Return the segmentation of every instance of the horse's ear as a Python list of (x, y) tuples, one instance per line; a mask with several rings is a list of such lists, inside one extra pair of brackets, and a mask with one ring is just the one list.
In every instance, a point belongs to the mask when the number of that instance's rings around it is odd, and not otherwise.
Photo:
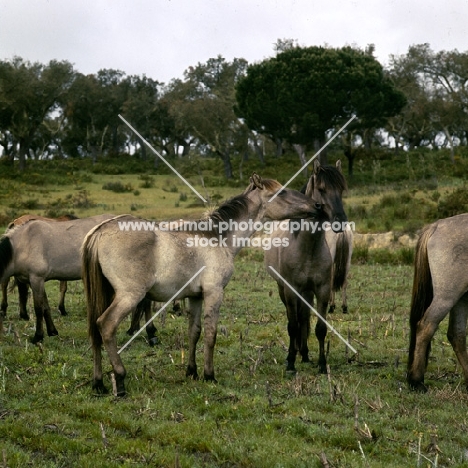
[(310, 176), (305, 189), (304, 194), (310, 197), (314, 196), (313, 195), (314, 187), (314, 174), (313, 174)]
[(340, 173), (342, 173), (342, 169), (341, 160), (337, 160), (336, 163), (336, 167)]
[(318, 175), (317, 174), (319, 173), (321, 165), (320, 164), (319, 160), (317, 158), (315, 159), (314, 160), (314, 174)]
[(251, 185), (262, 190), (264, 187), (264, 185), (262, 179), (259, 175), (254, 172), (251, 177), (250, 179)]

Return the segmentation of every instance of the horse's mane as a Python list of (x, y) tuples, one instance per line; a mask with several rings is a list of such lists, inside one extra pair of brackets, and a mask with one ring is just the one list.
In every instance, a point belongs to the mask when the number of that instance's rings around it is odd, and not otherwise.
[[(320, 166), (316, 175), (317, 189), (325, 189), (329, 187), (341, 191), (347, 190), (347, 184), (346, 180), (340, 170), (338, 170), (335, 166), (329, 165), (324, 166)], [(305, 193), (307, 185), (306, 183), (301, 190), (302, 193)]]
[[(248, 210), (248, 200), (247, 195), (253, 188), (253, 184), (250, 184), (242, 194), (233, 197), (225, 202), (219, 207), (211, 212), (208, 217), (215, 221), (228, 221), (243, 215)], [(263, 188), (271, 192), (275, 192), (281, 189), (282, 185), (277, 181), (273, 179), (262, 179)]]
[(235, 196), (225, 202), (219, 207), (212, 211), (208, 217), (215, 221), (229, 221), (230, 219), (234, 219), (242, 215), (247, 211), (248, 207), (248, 199), (245, 193), (240, 195)]

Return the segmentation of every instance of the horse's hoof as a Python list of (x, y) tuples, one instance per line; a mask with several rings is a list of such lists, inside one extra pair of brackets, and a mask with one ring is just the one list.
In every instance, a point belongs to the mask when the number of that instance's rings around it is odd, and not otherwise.
[(191, 378), (194, 380), (198, 380), (199, 377), (198, 376), (197, 369), (190, 366), (188, 366), (186, 372), (186, 377)]
[(322, 374), (328, 374), (326, 365), (320, 365), (319, 363), (319, 373)]
[(309, 363), (310, 361), (309, 357), (307, 356), (303, 356), (302, 358), (302, 362), (305, 363)]
[(209, 382), (218, 383), (216, 379), (213, 374), (207, 375), (209, 374), (204, 374), (204, 380), (208, 382), (209, 380)]
[(134, 330), (131, 328), (129, 328), (126, 333), (127, 335), (132, 336), (134, 334)]
[(335, 309), (335, 306), (333, 305), (329, 307), (328, 313), (330, 314), (334, 313)]
[(102, 380), (95, 380), (93, 383), (92, 388), (95, 393), (100, 395), (109, 393), (108, 389), (105, 387)]
[(344, 314), (348, 314), (348, 308), (347, 306), (343, 306), (342, 309), (342, 313)]
[(153, 337), (149, 339), (148, 342), (151, 347), (153, 347), (160, 344), (160, 341), (158, 337)]
[(422, 382), (409, 381), (408, 383), (409, 385), (410, 390), (419, 393), (425, 393), (428, 391), (428, 387)]
[(48, 331), (48, 336), (58, 336), (59, 334), (60, 333), (56, 330), (51, 330), (53, 331)]
[(39, 335), (35, 334), (30, 340), (31, 343), (33, 344), (37, 344), (43, 341), (43, 335)]
[(27, 321), (31, 320), (30, 319), (29, 315), (27, 314), (20, 314), (20, 319)]
[(64, 309), (60, 309), (59, 307), (59, 311), (62, 316), (67, 316), (68, 314), (68, 312)]

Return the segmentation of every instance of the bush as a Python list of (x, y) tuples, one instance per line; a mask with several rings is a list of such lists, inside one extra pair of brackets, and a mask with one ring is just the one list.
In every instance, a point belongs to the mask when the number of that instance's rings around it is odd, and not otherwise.
[(464, 213), (468, 212), (468, 190), (466, 187), (462, 187), (455, 190), (439, 202), (438, 209), (438, 214), (439, 218), (444, 218), (454, 216), (458, 214)]
[(131, 184), (122, 184), (122, 182), (118, 181), (116, 182), (109, 182), (103, 185), (101, 189), (106, 190), (112, 191), (116, 193), (120, 193), (131, 192), (134, 190)]
[(155, 180), (154, 177), (146, 174), (141, 174), (139, 177), (139, 179), (143, 182), (140, 184), (140, 188), (150, 188), (154, 187)]

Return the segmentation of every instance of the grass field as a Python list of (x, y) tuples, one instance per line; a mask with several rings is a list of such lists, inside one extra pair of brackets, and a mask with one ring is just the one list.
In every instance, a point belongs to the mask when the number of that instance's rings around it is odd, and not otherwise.
[[(69, 317), (53, 316), (60, 336), (45, 339), (41, 346), (33, 346), (27, 339), (34, 334), (34, 321), (22, 322), (18, 317), (16, 293), (10, 295), (10, 306), (0, 341), (0, 467), (114, 467), (118, 466), (191, 467), (345, 467), (468, 466), (468, 400), (455, 357), (446, 338), (446, 322), (437, 332), (426, 378), (430, 391), (424, 395), (408, 392), (405, 381), (408, 340), (408, 319), (412, 274), (409, 258), (380, 252), (378, 256), (361, 251), (352, 268), (348, 293), (350, 314), (334, 313), (330, 323), (359, 351), (355, 357), (336, 336), (328, 333), (330, 375), (319, 375), (316, 368), (317, 342), (312, 333), (309, 344), (314, 365), (298, 363), (296, 376), (284, 372), (287, 344), (286, 317), (273, 280), (266, 274), (261, 250), (245, 249), (236, 260), (236, 271), (225, 292), (215, 354), (216, 384), (185, 379), (188, 347), (187, 318), (168, 311), (156, 319), (162, 344), (150, 349), (142, 334), (122, 354), (128, 373), (126, 398), (96, 397), (91, 391), (92, 357), (86, 330), (85, 306), (81, 282), (70, 283), (67, 298)], [(105, 212), (130, 213), (149, 219), (199, 218), (206, 209), (180, 180), (171, 175), (121, 174), (113, 165), (103, 168), (114, 175), (77, 169), (49, 173), (35, 168), (26, 175), (0, 179), (0, 226), (25, 212), (56, 215), (71, 211), (79, 217)], [(356, 179), (345, 199), (350, 220), (355, 220), (358, 232), (371, 232), (395, 229), (412, 233), (447, 209), (468, 207), (464, 172), (458, 167), (449, 169), (434, 183), (428, 171), (436, 172), (434, 155), (426, 168), (419, 159), (411, 166), (403, 162), (398, 172), (390, 160), (369, 166), (356, 164)], [(188, 179), (213, 204), (244, 190), (248, 178), (217, 185), (216, 168)], [(282, 179), (295, 171), (274, 164), (258, 173)], [(46, 285), (51, 304), (57, 304), (58, 284), (52, 281)], [(126, 323), (119, 330), (119, 345), (127, 342)], [(200, 340), (197, 365), (202, 366), (202, 344)], [(245, 164), (244, 174), (259, 169)], [(105, 353), (106, 372), (111, 369)], [(458, 198), (447, 200), (453, 192)]]
[[(170, 467), (388, 467), (419, 466), (464, 466), (468, 465), (468, 425), (467, 398), (443, 325), (436, 335), (426, 379), (431, 389), (424, 395), (409, 392), (405, 383), (405, 372), (411, 280), (411, 266), (353, 265), (349, 290), (350, 315), (336, 313), (329, 316), (332, 324), (359, 352), (354, 358), (337, 337), (328, 334), (330, 375), (319, 375), (315, 365), (299, 363), (296, 376), (286, 375), (284, 363), (287, 343), (286, 318), (273, 281), (265, 272), (259, 250), (244, 250), (236, 260), (236, 271), (226, 290), (215, 353), (217, 384), (185, 379), (188, 320), (169, 311), (156, 319), (162, 343), (150, 349), (142, 335), (122, 354), (128, 373), (128, 397), (118, 400), (111, 396), (97, 397), (91, 391), (92, 358), (86, 333), (85, 310), (81, 283), (71, 283), (67, 301), (70, 316), (53, 315), (61, 336), (45, 339), (41, 347), (30, 345), (27, 338), (33, 334), (33, 322), (19, 321), (13, 293), (2, 339), (0, 374), (0, 463), (4, 467), (88, 467), (141, 466)], [(52, 282), (47, 285), (52, 304), (58, 295), (57, 285)], [(317, 342), (312, 335), (310, 339), (311, 356), (317, 360)], [(127, 342), (126, 323), (120, 328), (119, 345)], [(200, 341), (197, 364), (202, 365), (202, 345)], [(110, 366), (104, 354), (107, 372)]]

